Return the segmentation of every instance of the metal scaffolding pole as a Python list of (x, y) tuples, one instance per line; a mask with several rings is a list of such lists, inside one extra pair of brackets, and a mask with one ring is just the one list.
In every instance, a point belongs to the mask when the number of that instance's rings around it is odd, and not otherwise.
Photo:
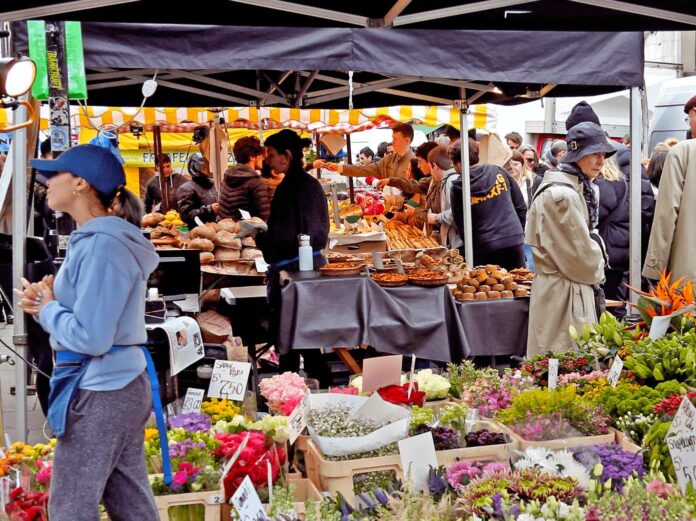
[[(12, 230), (13, 285), (17, 288), (22, 288), (21, 280), (24, 275), (26, 234), (27, 230), (26, 219), (27, 195), (26, 190), (27, 182), (27, 152), (26, 141), (27, 137), (26, 128), (15, 131), (12, 143), (13, 171), (14, 175), (12, 182)], [(17, 360), (15, 367), (16, 425), (16, 441), (27, 442), (27, 367), (21, 360)], [(13, 341), (15, 350), (23, 357), (27, 358), (27, 348), (28, 342), (24, 312), (18, 306), (19, 300), (16, 293), (13, 297), (14, 320)], [(26, 122), (26, 109), (20, 105), (14, 112), (14, 125)]]
[(461, 154), (463, 212), (464, 250), (464, 258), (469, 267), (474, 267), (471, 204), (470, 173), (469, 157), (468, 134), (468, 114), (469, 110), (467, 102), (465, 89), (460, 89), (460, 100), (455, 104), (455, 108), (458, 108), (460, 113), (460, 132)]
[[(639, 289), (641, 285), (642, 258), (641, 237), (641, 173), (642, 115), (640, 87), (632, 87), (630, 91), (630, 123), (631, 145), (630, 153), (631, 159), (630, 198), (630, 249), (629, 282), (630, 286)], [(632, 291), (629, 298), (633, 302), (637, 302), (638, 296)]]

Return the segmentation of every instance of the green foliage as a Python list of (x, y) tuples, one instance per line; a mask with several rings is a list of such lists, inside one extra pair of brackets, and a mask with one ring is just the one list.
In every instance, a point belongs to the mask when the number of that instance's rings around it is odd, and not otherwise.
[(691, 330), (683, 334), (678, 332), (672, 333), (658, 340), (645, 339), (640, 341), (632, 348), (631, 353), (624, 361), (624, 367), (634, 372), (641, 379), (645, 381), (647, 385), (654, 386), (667, 380), (673, 379), (691, 386), (696, 385), (696, 330)]
[(655, 389), (644, 385), (637, 389), (635, 384), (619, 383), (616, 387), (606, 386), (594, 402), (602, 406), (603, 410), (614, 418), (627, 415), (649, 415), (655, 406), (663, 399), (677, 393), (683, 394), (687, 391), (682, 384), (674, 379), (659, 384)]
[(604, 312), (601, 316), (599, 322), (591, 325), (584, 325), (580, 333), (571, 325), (570, 334), (576, 343), (581, 353), (589, 358), (600, 362), (607, 363), (615, 357), (618, 351), (625, 347), (636, 345), (634, 340), (639, 334), (640, 330), (638, 326), (630, 329), (625, 329), (625, 325), (608, 312)]

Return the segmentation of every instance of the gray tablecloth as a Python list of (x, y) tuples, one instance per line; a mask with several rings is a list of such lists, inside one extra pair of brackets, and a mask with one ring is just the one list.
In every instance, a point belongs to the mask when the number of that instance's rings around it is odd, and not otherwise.
[(415, 354), (420, 358), (442, 361), (457, 361), (469, 356), (525, 353), (528, 301), (522, 300), (459, 303), (454, 300), (447, 286), (431, 288), (405, 286), (397, 288), (383, 288), (364, 276), (348, 277), (326, 277), (314, 272), (281, 273), (282, 298), (279, 347), (282, 354), (294, 349), (330, 347), (352, 347), (367, 343), (382, 352), (400, 354)]

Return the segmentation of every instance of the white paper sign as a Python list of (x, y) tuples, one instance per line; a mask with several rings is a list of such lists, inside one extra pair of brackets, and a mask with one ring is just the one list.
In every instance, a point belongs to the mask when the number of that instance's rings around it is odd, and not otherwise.
[(375, 391), (383, 387), (391, 385), (400, 385), (402, 363), (403, 355), (390, 355), (363, 359), (363, 379), (362, 392)]
[(306, 409), (309, 403), (308, 393), (299, 403), (288, 417), (287, 424), (288, 422), (289, 441), (290, 445), (294, 444), (296, 440), (302, 433), (305, 429), (307, 425), (306, 420)]
[(671, 318), (670, 316), (655, 316), (652, 320), (649, 336), (651, 339), (656, 340), (662, 338), (666, 333), (668, 329), (670, 324)]
[(686, 493), (686, 488), (689, 482), (696, 488), (696, 408), (687, 397), (684, 397), (665, 439), (667, 443), (679, 484), (683, 492)]
[(622, 369), (624, 364), (621, 358), (617, 354), (610, 370), (607, 378), (609, 383), (612, 387), (616, 387), (617, 384), (621, 375)]
[(553, 389), (557, 388), (557, 384), (559, 365), (559, 359), (549, 359), (548, 366), (548, 388)]
[(263, 506), (253, 485), (249, 477), (250, 476), (246, 476), (232, 497), (231, 501), (238, 513), (240, 521), (251, 521), (264, 520), (268, 519), (264, 510)]
[(242, 218), (242, 219), (246, 220), (251, 219), (251, 215), (248, 211), (241, 209), (239, 211)]
[(437, 460), (432, 432), (429, 432), (405, 439), (398, 442), (399, 449), (404, 477), (411, 482), (419, 490), (428, 490), (428, 477), (430, 468), (437, 468)]
[(216, 360), (214, 366), (208, 390), (208, 396), (213, 397), (239, 401), (244, 399), (246, 389), (251, 368), (251, 364), (247, 362), (238, 362), (232, 361)]
[(181, 414), (193, 413), (197, 413), (201, 411), (201, 406), (204, 396), (205, 391), (202, 389), (188, 388), (183, 404)]
[(178, 317), (173, 319), (169, 319), (160, 324), (153, 325), (148, 329), (154, 329), (159, 328), (165, 331), (169, 340), (170, 352), (170, 359), (171, 375), (175, 376), (182, 370), (201, 359), (205, 356), (203, 341), (199, 325), (193, 318), (187, 317)]
[(269, 265), (263, 258), (257, 258), (255, 259), (254, 260), (255, 264), (255, 268), (258, 273), (266, 273), (268, 269)]

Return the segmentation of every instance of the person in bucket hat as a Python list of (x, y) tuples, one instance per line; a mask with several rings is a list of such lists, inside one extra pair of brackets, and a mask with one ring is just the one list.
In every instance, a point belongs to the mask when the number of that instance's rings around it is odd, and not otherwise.
[(593, 182), (601, 172), (606, 157), (613, 155), (616, 151), (599, 125), (592, 122), (582, 122), (571, 128), (567, 135), (568, 151), (556, 168), (547, 171), (531, 205), (524, 240), (531, 245), (536, 274), (531, 296), (527, 353), (530, 357), (550, 351), (559, 352), (577, 349), (569, 334), (569, 325), (581, 330), (582, 324), (590, 324), (596, 320), (595, 287), (603, 282), (606, 257), (601, 239), (595, 229), (598, 217), (598, 204)]

